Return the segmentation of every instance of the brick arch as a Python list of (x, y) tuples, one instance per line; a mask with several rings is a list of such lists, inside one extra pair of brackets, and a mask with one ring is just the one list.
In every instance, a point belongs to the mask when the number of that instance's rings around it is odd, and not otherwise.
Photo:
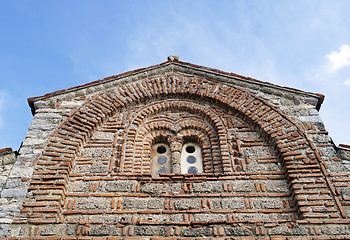
[[(318, 151), (302, 128), (284, 113), (260, 98), (240, 88), (220, 82), (178, 74), (174, 74), (166, 78), (161, 77), (150, 79), (145, 79), (140, 83), (131, 83), (123, 87), (119, 87), (99, 94), (89, 100), (82, 106), (77, 109), (52, 133), (42, 154), (38, 156), (35, 162), (36, 168), (31, 181), (30, 190), (45, 191), (47, 195), (44, 202), (39, 195), (35, 195), (33, 200), (40, 202), (40, 206), (33, 204), (27, 204), (24, 211), (33, 217), (26, 221), (30, 223), (38, 223), (38, 218), (45, 223), (58, 223), (64, 221), (61, 206), (65, 200), (65, 193), (69, 179), (69, 175), (75, 158), (79, 155), (83, 143), (92, 135), (96, 128), (121, 109), (135, 103), (167, 95), (172, 96), (191, 96), (199, 98), (203, 97), (234, 110), (243, 116), (249, 122), (255, 125), (275, 145), (285, 169), (286, 177), (290, 183), (290, 188), (299, 211), (299, 218), (336, 218), (340, 215), (345, 218), (345, 214), (333, 185), (329, 180), (325, 167)], [(310, 205), (303, 193), (311, 189), (317, 196), (322, 196), (322, 192), (325, 188), (329, 193), (337, 207), (337, 214), (325, 213), (321, 215), (317, 212), (318, 206), (325, 206), (326, 202), (322, 197), (316, 199)], [(320, 179), (326, 179), (326, 187), (319, 189), (312, 186)], [(215, 123), (220, 122), (220, 118), (214, 116), (211, 120)], [(217, 129), (219, 133), (225, 132), (225, 127)], [(306, 177), (309, 181), (303, 181)], [(33, 215), (37, 212), (38, 217)], [(138, 122), (136, 117), (134, 122)]]
[[(187, 99), (188, 100), (180, 99), (163, 101), (162, 100), (150, 103), (135, 110), (130, 118), (129, 124), (126, 126), (126, 130), (124, 134), (124, 143), (135, 142), (135, 133), (145, 118), (159, 113), (164, 111), (177, 109), (183, 111), (193, 112), (202, 117), (208, 120), (210, 124), (214, 127), (218, 140), (221, 144), (219, 146), (219, 150), (221, 150), (216, 153), (215, 157), (218, 162), (220, 158), (226, 159), (225, 160), (229, 159), (233, 162), (233, 156), (230, 156), (229, 150), (231, 146), (229, 145), (227, 127), (225, 121), (218, 116), (217, 115), (212, 107), (206, 107), (195, 101)], [(227, 172), (231, 172), (233, 168), (228, 162), (223, 168), (217, 168), (217, 171), (223, 171), (223, 169)], [(126, 149), (127, 148), (123, 147), (122, 159)], [(228, 150), (226, 146), (230, 146)]]
[[(127, 151), (125, 146), (123, 147), (124, 151), (124, 157), (125, 155), (125, 151), (131, 152), (135, 148), (134, 146), (139, 144), (143, 137), (142, 137), (146, 132), (145, 130), (149, 131), (153, 130), (157, 128), (166, 129), (172, 132), (171, 128), (174, 124), (178, 124), (183, 129), (189, 127), (194, 129), (198, 128), (210, 135), (211, 139), (211, 145), (215, 146), (215, 162), (219, 161), (221, 154), (219, 150), (219, 141), (224, 142), (228, 138), (220, 138), (220, 136), (217, 132), (215, 128), (216, 127), (222, 128), (222, 126), (213, 126), (209, 123), (201, 116), (197, 114), (191, 114), (192, 120), (196, 117), (196, 121), (184, 121), (183, 117), (179, 117), (179, 119), (170, 119), (164, 115), (162, 119), (157, 119), (157, 121), (153, 121), (153, 119), (163, 113), (163, 111), (171, 110), (175, 111), (181, 109), (185, 114), (187, 109), (183, 107), (184, 105), (182, 101), (177, 101), (176, 103), (172, 104), (170, 109), (164, 109), (159, 105), (162, 105), (162, 102), (153, 103), (149, 106), (144, 107), (142, 111), (138, 112), (136, 109), (135, 113), (136, 117), (133, 119), (137, 119), (137, 115), (142, 115), (144, 111), (151, 111), (149, 109), (155, 108), (159, 110), (153, 114), (156, 114), (145, 122), (138, 121), (139, 124), (136, 128), (132, 121), (130, 121), (129, 126), (133, 126), (133, 129), (127, 129), (125, 132), (126, 137), (124, 143), (129, 145)], [(130, 162), (139, 160), (134, 158), (135, 154), (131, 157), (131, 153), (129, 159), (125, 158), (122, 158), (122, 162), (126, 160)], [(151, 112), (146, 116), (152, 115), (152, 112)], [(133, 134), (128, 134), (131, 130)], [(122, 165), (119, 169), (122, 171)], [(228, 134), (226, 133), (222, 133), (221, 135)], [(191, 106), (195, 106), (193, 102)], [(230, 165), (226, 167), (229, 169)], [(139, 155), (142, 152), (138, 152)], [(147, 157), (145, 160), (148, 161)], [(223, 169), (221, 168), (215, 168), (218, 169)]]

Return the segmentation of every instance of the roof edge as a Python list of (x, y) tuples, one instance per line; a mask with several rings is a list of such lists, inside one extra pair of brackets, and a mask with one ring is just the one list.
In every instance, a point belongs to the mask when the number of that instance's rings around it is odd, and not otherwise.
[(197, 69), (202, 71), (206, 71), (226, 76), (233, 77), (240, 80), (244, 80), (248, 82), (262, 84), (268, 86), (300, 93), (307, 94), (311, 95), (318, 98), (318, 102), (315, 109), (319, 110), (323, 102), (325, 97), (323, 94), (308, 92), (293, 88), (281, 86), (267, 82), (265, 82), (253, 78), (240, 75), (223, 71), (216, 69), (184, 62), (180, 61), (175, 58), (168, 58), (168, 61), (155, 65), (149, 66), (151, 67), (142, 68), (125, 72), (117, 75), (114, 75), (101, 79), (85, 84), (65, 89), (52, 92), (41, 96), (28, 98), (27, 100), (30, 107), (33, 115), (35, 114), (35, 110), (34, 103), (37, 100), (47, 98), (58, 95), (63, 94), (75, 90), (91, 86), (110, 81), (115, 80), (119, 78), (128, 76), (140, 73), (149, 70), (173, 63), (177, 65), (184, 66), (191, 68)]
[(0, 149), (0, 155), (4, 155), (9, 154), (15, 151), (12, 150), (12, 148), (2, 148), (4, 149)]
[(344, 144), (339, 144), (338, 148), (341, 148), (345, 150), (350, 151), (350, 145)]
[(244, 80), (248, 82), (251, 82), (261, 84), (266, 86), (273, 87), (281, 89), (300, 93), (305, 94), (311, 95), (318, 98), (319, 99), (315, 109), (319, 110), (324, 100), (325, 96), (325, 95), (318, 93), (307, 92), (294, 88), (287, 87), (274, 84), (249, 77), (244, 76), (236, 74), (231, 72), (231, 73), (212, 68), (207, 67), (179, 61), (175, 61), (179, 64), (182, 65), (187, 65), (187, 66), (192, 68), (216, 73), (221, 75), (230, 76), (240, 80)]

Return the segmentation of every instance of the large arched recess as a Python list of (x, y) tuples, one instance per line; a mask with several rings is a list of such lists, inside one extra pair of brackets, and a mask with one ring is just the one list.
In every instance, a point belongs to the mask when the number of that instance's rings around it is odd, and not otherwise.
[[(135, 103), (146, 102), (150, 99), (168, 95), (173, 97), (190, 95), (197, 98), (207, 98), (218, 104), (223, 105), (241, 115), (248, 122), (256, 126), (275, 147), (284, 166), (286, 177), (290, 184), (290, 190), (294, 197), (299, 213), (299, 218), (303, 219), (314, 218), (337, 218), (334, 213), (318, 215), (317, 207), (325, 204), (326, 200), (319, 198), (310, 205), (305, 198), (305, 194), (310, 190), (319, 195), (326, 189), (338, 208), (338, 217), (346, 217), (333, 186), (330, 182), (318, 150), (301, 127), (280, 110), (253, 94), (230, 84), (195, 76), (171, 73), (171, 74), (150, 77), (102, 92), (89, 100), (82, 106), (75, 110), (53, 133), (48, 141), (47, 146), (36, 161), (36, 170), (32, 177), (30, 189), (38, 192), (45, 191), (47, 195), (44, 199), (41, 195), (35, 195), (32, 203), (25, 203), (23, 211), (33, 216), (26, 222), (33, 223), (56, 223), (64, 221), (61, 207), (65, 199), (65, 192), (69, 181), (71, 168), (75, 158), (81, 152), (81, 147), (89, 138), (96, 128), (121, 109)], [(312, 184), (321, 179), (326, 181), (325, 188), (313, 188)], [(217, 117), (212, 117), (215, 123), (221, 120)], [(306, 177), (308, 181), (303, 181)]]

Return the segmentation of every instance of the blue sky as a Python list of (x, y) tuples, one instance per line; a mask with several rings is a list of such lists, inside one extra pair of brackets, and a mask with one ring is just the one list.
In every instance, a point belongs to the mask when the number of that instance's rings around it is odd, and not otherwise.
[(350, 1), (345, 0), (329, 1), (316, 0), (264, 1), (223, 0), (143, 1), (119, 1), (63, 0), (59, 1), (35, 0), (0, 0), (0, 148), (11, 147), (16, 151), (24, 139), (32, 117), (26, 98), (43, 95), (50, 92), (83, 84), (112, 75), (164, 62), (168, 55), (180, 55), (180, 60), (239, 74), (285, 86), (327, 95), (320, 112), (328, 131), (336, 144), (342, 143), (350, 144), (350, 13)]

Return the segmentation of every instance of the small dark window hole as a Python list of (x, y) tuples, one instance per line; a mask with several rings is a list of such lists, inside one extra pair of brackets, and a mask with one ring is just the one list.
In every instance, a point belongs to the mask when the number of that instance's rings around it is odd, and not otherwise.
[(191, 153), (195, 152), (195, 147), (193, 146), (187, 146), (186, 148), (186, 152)]
[(165, 147), (164, 146), (160, 146), (157, 148), (157, 152), (160, 154), (162, 154), (166, 152), (167, 151)]

